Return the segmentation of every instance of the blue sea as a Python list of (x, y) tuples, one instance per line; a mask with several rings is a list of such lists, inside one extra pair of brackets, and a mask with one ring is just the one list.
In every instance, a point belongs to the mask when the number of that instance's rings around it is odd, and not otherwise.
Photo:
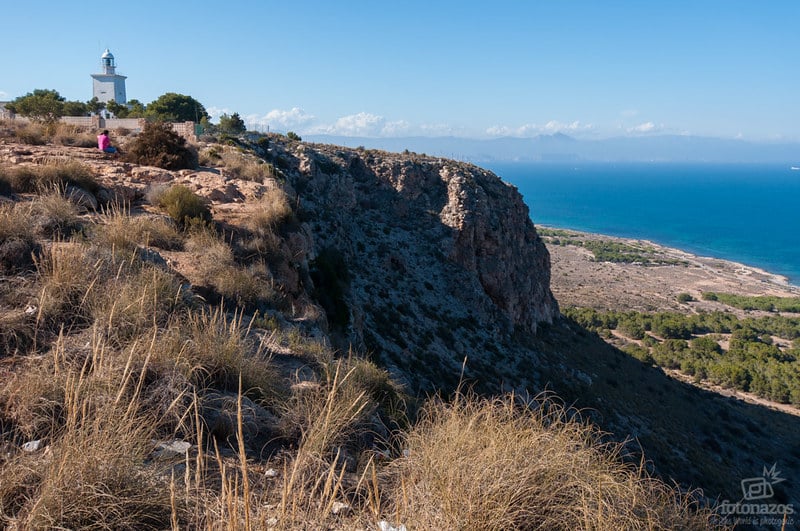
[(530, 209), (532, 221), (537, 224), (624, 237), (645, 239), (700, 255), (736, 261), (788, 277), (792, 284), (800, 286), (800, 171), (794, 171), (787, 165), (670, 164), (666, 163), (585, 164), (495, 163), (484, 165), (506, 181), (518, 187)]

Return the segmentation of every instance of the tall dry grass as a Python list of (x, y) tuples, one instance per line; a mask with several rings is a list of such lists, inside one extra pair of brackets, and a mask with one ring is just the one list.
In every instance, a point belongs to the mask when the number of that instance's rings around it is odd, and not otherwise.
[(48, 238), (61, 239), (67, 238), (81, 229), (83, 224), (77, 206), (65, 196), (63, 188), (55, 186), (49, 192), (43, 192), (31, 202), (31, 209), (33, 216), (33, 226), (37, 234)]
[(125, 252), (132, 252), (138, 245), (151, 246), (166, 250), (180, 250), (183, 245), (183, 236), (178, 230), (175, 223), (162, 217), (156, 217), (141, 215), (132, 216), (129, 207), (122, 205), (113, 205), (104, 212), (102, 220), (93, 227), (93, 242)]
[(57, 122), (52, 126), (48, 132), (52, 142), (64, 146), (90, 148), (96, 148), (98, 144), (96, 133), (90, 129), (65, 123)]
[(41, 165), (19, 165), (5, 171), (5, 178), (13, 189), (18, 192), (33, 193), (46, 193), (58, 188), (62, 189), (68, 185), (72, 185), (94, 193), (98, 191), (100, 187), (91, 169), (77, 161), (68, 159), (52, 159)]
[(0, 243), (8, 240), (17, 239), (30, 242), (35, 241), (34, 220), (33, 212), (29, 205), (17, 203), (0, 203)]
[(417, 423), (404, 438), (406, 456), (393, 463), (388, 470), (393, 487), (386, 492), (387, 510), (394, 520), (418, 529), (609, 529), (707, 529), (710, 525), (708, 512), (699, 510), (689, 497), (651, 477), (641, 468), (621, 462), (619, 445), (603, 443), (593, 427), (574, 418), (571, 412), (547, 400), (524, 406), (512, 396), (493, 399), (482, 399), (460, 395), (450, 403), (430, 402)]
[[(169, 525), (171, 512), (166, 480), (145, 466), (159, 420), (140, 407), (140, 396), (147, 364), (138, 367), (105, 344), (100, 336), (93, 336), (91, 349), (82, 356), (76, 356), (63, 337), (54, 346), (51, 357), (21, 372), (22, 378), (5, 384), (0, 390), (0, 403), (14, 420), (18, 437), (40, 437), (47, 450), (30, 453), (19, 453), (0, 463), (0, 521), (8, 528), (31, 529), (163, 529)], [(26, 419), (23, 414), (37, 412), (36, 419)]]
[(195, 265), (199, 282), (214, 289), (226, 305), (262, 309), (279, 306), (281, 298), (275, 287), (275, 283), (268, 266), (263, 261), (256, 261), (248, 265), (237, 263), (233, 250), (220, 234), (211, 229), (203, 228), (192, 231), (184, 247), (196, 256)]
[(261, 197), (253, 214), (248, 220), (248, 226), (253, 233), (257, 236), (262, 237), (267, 234), (273, 233), (279, 226), (290, 220), (293, 216), (293, 212), (286, 193), (287, 192), (276, 186), (267, 189)]
[(232, 148), (225, 148), (222, 153), (218, 153), (218, 157), (207, 157), (207, 162), (219, 164), (225, 168), (226, 172), (235, 178), (263, 183), (266, 178), (275, 177), (275, 171), (274, 166), (253, 155), (244, 153)]

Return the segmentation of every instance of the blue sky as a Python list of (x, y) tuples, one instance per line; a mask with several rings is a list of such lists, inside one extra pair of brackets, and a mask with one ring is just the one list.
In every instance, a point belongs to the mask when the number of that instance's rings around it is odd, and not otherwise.
[(92, 88), (90, 74), (99, 70), (99, 57), (107, 46), (116, 57), (119, 72), (127, 76), (127, 96), (148, 103), (167, 91), (193, 95), (213, 113), (238, 112), (251, 125), (304, 134), (323, 133), (372, 136), (451, 135), (475, 137), (524, 136), (560, 132), (579, 137), (600, 138), (619, 135), (692, 134), (765, 141), (800, 141), (800, 0), (746, 1), (621, 1), (561, 0), (472, 2), (468, 1), (300, 1), (157, 2), (107, 3), (108, 11), (97, 13), (98, 2), (44, 1), (34, 3), (4, 2), (0, 14), (0, 99), (11, 99), (37, 88), (53, 88), (69, 99), (89, 100)]

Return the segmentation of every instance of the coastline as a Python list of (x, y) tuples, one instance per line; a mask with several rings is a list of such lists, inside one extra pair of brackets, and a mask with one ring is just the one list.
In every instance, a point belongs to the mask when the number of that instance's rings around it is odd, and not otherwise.
[(605, 309), (654, 311), (665, 310), (686, 310), (687, 306), (677, 301), (678, 294), (689, 293), (693, 298), (692, 307), (695, 311), (731, 308), (714, 302), (701, 300), (702, 293), (709, 291), (734, 293), (751, 296), (768, 295), (782, 297), (800, 297), (800, 286), (793, 285), (786, 276), (770, 272), (761, 268), (729, 260), (698, 255), (684, 250), (665, 246), (650, 240), (612, 236), (546, 225), (537, 225), (537, 229), (566, 232), (582, 241), (613, 242), (647, 250), (656, 263), (649, 264), (594, 261), (594, 255), (586, 248), (574, 245), (560, 245), (550, 236), (543, 237), (551, 256), (551, 288), (559, 303), (566, 306), (583, 306)]

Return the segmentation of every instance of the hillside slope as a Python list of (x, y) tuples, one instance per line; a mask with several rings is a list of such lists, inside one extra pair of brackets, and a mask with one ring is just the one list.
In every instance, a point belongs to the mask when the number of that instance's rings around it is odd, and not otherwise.
[[(411, 397), (451, 393), (462, 383), (487, 396), (510, 390), (523, 399), (545, 391), (553, 392), (626, 445), (627, 459), (637, 463), (643, 450), (651, 470), (688, 488), (703, 488), (707, 500), (739, 498), (739, 481), (760, 474), (762, 465), (776, 463), (788, 481), (775, 488), (784, 502), (799, 502), (794, 478), (800, 478), (800, 426), (797, 418), (728, 400), (681, 383), (605, 344), (602, 340), (561, 317), (550, 289), (550, 258), (517, 191), (486, 170), (446, 159), (294, 142), (275, 134), (267, 142), (245, 138), (232, 141), (235, 146), (201, 145), (204, 168), (174, 172), (108, 159), (89, 149), (8, 144), (0, 146), (0, 162), (19, 167), (67, 159), (89, 166), (104, 191), (97, 196), (128, 203), (132, 214), (146, 218), (160, 215), (146, 198), (166, 186), (182, 184), (208, 200), (227, 249), (212, 238), (191, 235), (183, 245), (139, 245), (137, 253), (180, 278), (207, 302), (233, 303), (272, 333), (256, 330), (272, 358), (291, 379), (282, 392), (298, 394), (297, 380), (306, 381), (310, 360), (350, 351), (368, 358), (402, 384)], [(27, 322), (25, 305), (3, 309), (3, 323)], [(263, 173), (252, 179), (230, 160), (245, 157)], [(270, 431), (248, 439), (248, 452), (275, 433)], [(25, 345), (25, 328), (20, 326), (21, 339), (7, 336), (5, 345)], [(224, 388), (236, 390), (229, 377)], [(87, 217), (103, 217), (89, 210)]]

